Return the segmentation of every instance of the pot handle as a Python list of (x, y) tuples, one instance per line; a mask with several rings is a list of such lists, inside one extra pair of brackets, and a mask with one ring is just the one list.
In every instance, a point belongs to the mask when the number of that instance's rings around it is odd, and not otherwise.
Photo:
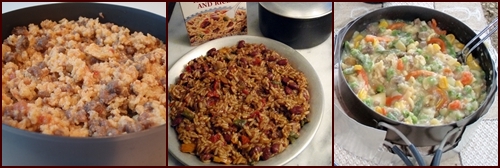
[(395, 127), (387, 123), (383, 122), (379, 122), (378, 125), (378, 126), (385, 127), (385, 128), (390, 130), (397, 134), (406, 144), (409, 148), (411, 152), (411, 153), (417, 162), (419, 166), (424, 166), (426, 165), (424, 160), (422, 156), (413, 144), (408, 139), (404, 134)]
[(442, 152), (446, 143), (451, 136), (456, 133), (461, 131), (461, 128), (457, 128), (459, 127), (453, 129), (447, 133), (437, 149), (431, 162), (431, 166), (439, 166), (441, 161)]
[[(336, 34), (334, 36), (334, 65), (338, 65), (337, 64), (339, 61), (340, 63), (340, 58), (341, 52), (340, 50), (341, 48), (339, 44), (340, 40), (339, 39), (340, 35)], [(340, 30), (339, 33), (340, 33), (344, 30)], [(335, 66), (335, 68), (339, 68), (336, 66)], [(339, 51), (338, 53), (336, 52)]]

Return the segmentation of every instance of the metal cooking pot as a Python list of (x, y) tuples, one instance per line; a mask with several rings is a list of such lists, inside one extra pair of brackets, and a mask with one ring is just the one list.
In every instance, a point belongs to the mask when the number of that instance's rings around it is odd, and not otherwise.
[[(166, 125), (135, 133), (113, 137), (97, 138), (76, 138), (52, 136), (36, 133), (14, 128), (2, 123), (2, 165), (99, 165), (103, 166), (110, 165), (151, 165), (166, 166)], [(108, 4), (86, 3), (63, 3), (38, 6), (21, 9), (2, 14), (2, 39), (6, 39), (11, 33), (14, 27), (19, 26), (26, 26), (31, 23), (37, 24), (46, 19), (57, 21), (63, 18), (70, 20), (78, 20), (79, 16), (94, 18), (98, 17), (101, 11), (105, 18), (99, 18), (102, 23), (109, 22), (129, 28), (131, 32), (138, 31), (145, 33), (149, 33), (166, 43), (166, 18), (144, 11), (136, 9)]]
[(301, 49), (310, 48), (318, 45), (325, 41), (330, 36), (332, 28), (332, 2), (259, 2), (259, 26), (261, 31), (264, 36), (284, 43), (296, 49)]
[[(483, 43), (471, 53), (478, 59), (482, 68), (486, 72), (487, 97), (485, 101), (481, 103), (479, 107), (475, 112), (461, 120), (451, 124), (436, 126), (424, 126), (410, 125), (392, 120), (375, 112), (363, 103), (356, 95), (348, 85), (341, 68), (339, 71), (341, 96), (349, 103), (347, 108), (356, 115), (356, 118), (363, 118), (357, 122), (373, 127), (377, 127), (378, 122), (382, 121), (395, 127), (400, 131), (417, 147), (439, 145), (447, 133), (453, 129), (458, 127), (463, 129), (454, 134), (448, 143), (454, 144), (458, 141), (466, 126), (477, 121), (482, 116), (487, 113), (496, 96), (494, 96), (498, 89), (497, 82), (497, 69), (495, 63), (485, 45)], [(408, 21), (412, 21), (417, 18), (424, 21), (430, 20), (433, 18), (438, 21), (438, 27), (450, 33), (454, 34), (457, 40), (466, 43), (477, 34), (462, 22), (451, 16), (433, 9), (414, 6), (394, 6), (373, 11), (350, 22), (341, 30), (335, 38), (334, 47), (334, 57), (335, 64), (341, 61), (341, 55), (344, 49), (342, 44), (351, 39), (355, 31), (361, 31), (367, 28), (367, 25), (384, 18), (392, 20), (399, 19)], [(394, 131), (388, 130), (386, 140), (399, 145), (406, 145), (398, 135)]]

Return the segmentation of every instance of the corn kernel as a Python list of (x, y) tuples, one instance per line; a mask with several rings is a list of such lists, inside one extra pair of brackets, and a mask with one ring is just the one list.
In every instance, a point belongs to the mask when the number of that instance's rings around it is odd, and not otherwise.
[(394, 107), (400, 110), (402, 110), (402, 104), (398, 101), (394, 103)]
[(456, 46), (458, 49), (463, 49), (464, 48), (464, 44), (460, 43), (457, 43)]
[(382, 19), (379, 24), (379, 28), (387, 28), (388, 26), (388, 22), (384, 19)]
[(463, 88), (463, 85), (460, 80), (456, 80), (455, 84), (456, 86), (457, 87), (461, 89)]
[(358, 71), (363, 69), (364, 68), (360, 65), (354, 65), (354, 68), (353, 66), (354, 70)]
[(374, 47), (378, 45), (379, 43), (379, 42), (375, 37), (373, 44)]
[(364, 38), (363, 35), (359, 34), (354, 38), (354, 42), (358, 42), (362, 40)]
[(439, 81), (439, 87), (442, 89), (447, 89), (448, 87), (448, 82), (446, 77), (444, 76), (440, 76)]
[(358, 48), (360, 41), (356, 41), (355, 43), (354, 41), (354, 48)]
[(359, 97), (362, 101), (363, 100), (367, 98), (367, 93), (366, 88), (365, 90), (364, 88), (360, 90), (358, 94), (358, 99)]
[(441, 50), (440, 46), (437, 44), (432, 44), (433, 49), (433, 53), (436, 53)]
[(380, 106), (376, 106), (375, 109), (376, 112), (382, 115), (383, 115), (382, 108)]
[(472, 54), (469, 54), (467, 57), (466, 62), (470, 69), (475, 70), (481, 70), (481, 68), (479, 64), (477, 62), (473, 57)]

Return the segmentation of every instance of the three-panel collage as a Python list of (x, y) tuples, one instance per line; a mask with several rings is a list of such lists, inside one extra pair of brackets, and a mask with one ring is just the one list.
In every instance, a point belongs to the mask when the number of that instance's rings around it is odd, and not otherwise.
[(498, 2), (2, 2), (2, 166), (168, 166), (198, 166), (498, 166)]
[(167, 2), (160, 2), (2, 2), (2, 137), (2, 166), (167, 166), (167, 91), (167, 58)]

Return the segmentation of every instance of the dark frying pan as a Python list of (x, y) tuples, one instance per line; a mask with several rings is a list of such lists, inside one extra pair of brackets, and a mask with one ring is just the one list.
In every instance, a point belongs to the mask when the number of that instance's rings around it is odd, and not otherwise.
[[(114, 137), (100, 138), (75, 138), (50, 136), (18, 129), (2, 124), (2, 165), (100, 165), (104, 166), (109, 165), (149, 165), (166, 166), (166, 125), (161, 126), (136, 133)], [(166, 18), (155, 14), (140, 10), (126, 7), (106, 4), (90, 3), (62, 3), (38, 6), (21, 9), (2, 14), (2, 39), (4, 40), (11, 32), (14, 27), (19, 26), (26, 26), (31, 23), (37, 24), (46, 19), (58, 21), (64, 18), (71, 20), (77, 20), (79, 16), (91, 18), (97, 18), (101, 11), (105, 18), (99, 18), (102, 23), (111, 22), (129, 28), (131, 32), (138, 31), (145, 33), (149, 33), (166, 43)]]
[[(348, 110), (364, 120), (357, 121), (370, 127), (376, 127), (378, 122), (382, 121), (392, 125), (405, 135), (416, 147), (439, 145), (447, 133), (453, 129), (459, 127), (462, 131), (457, 133), (449, 142), (454, 145), (464, 130), (465, 126), (475, 122), (478, 118), (486, 113), (493, 102), (497, 89), (497, 69), (485, 45), (482, 44), (471, 53), (478, 59), (482, 68), (486, 72), (487, 98), (481, 104), (477, 110), (469, 116), (455, 123), (438, 126), (420, 126), (410, 125), (392, 120), (381, 115), (372, 110), (362, 102), (358, 98), (348, 85), (344, 76), (342, 70), (339, 71), (341, 94), (346, 100), (351, 102), (348, 106)], [(338, 63), (344, 49), (342, 44), (352, 38), (354, 32), (366, 29), (368, 24), (379, 20), (383, 18), (392, 20), (399, 19), (408, 21), (412, 21), (417, 18), (424, 21), (428, 21), (434, 18), (438, 23), (438, 27), (450, 33), (454, 34), (456, 38), (463, 43), (466, 43), (477, 34), (462, 22), (451, 16), (436, 10), (414, 6), (394, 6), (381, 9), (371, 12), (352, 21), (339, 32), (334, 43), (335, 47), (334, 62)], [(385, 139), (396, 144), (405, 145), (401, 138), (389, 129)]]

